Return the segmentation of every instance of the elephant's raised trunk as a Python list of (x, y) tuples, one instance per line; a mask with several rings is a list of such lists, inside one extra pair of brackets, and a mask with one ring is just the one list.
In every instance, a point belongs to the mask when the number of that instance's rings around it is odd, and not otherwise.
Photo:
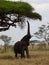
[(30, 25), (28, 21), (27, 20), (28, 25), (28, 29), (27, 34), (30, 35)]

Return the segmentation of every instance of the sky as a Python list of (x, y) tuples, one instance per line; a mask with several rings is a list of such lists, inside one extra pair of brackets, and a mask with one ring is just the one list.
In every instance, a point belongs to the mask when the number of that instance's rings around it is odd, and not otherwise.
[[(20, 0), (19, 1), (23, 1), (29, 3), (33, 8), (34, 6), (35, 12), (39, 13), (42, 17), (42, 21), (36, 20), (29, 20), (30, 22), (29, 21), (30, 25), (30, 31), (32, 36), (34, 32), (36, 32), (41, 25), (49, 23), (49, 0)], [(7, 35), (11, 37), (12, 37), (12, 44), (13, 44), (18, 41), (22, 39), (21, 38), (25, 35), (26, 35), (27, 31), (27, 25), (23, 28), (25, 29), (21, 29), (18, 25), (16, 28), (12, 27), (10, 27), (10, 29), (6, 31), (2, 32), (0, 32), (0, 35)], [(4, 44), (2, 40), (0, 40), (0, 44)], [(37, 38), (31, 38), (31, 40), (35, 39)], [(10, 0), (13, 1), (18, 1), (18, 0)]]

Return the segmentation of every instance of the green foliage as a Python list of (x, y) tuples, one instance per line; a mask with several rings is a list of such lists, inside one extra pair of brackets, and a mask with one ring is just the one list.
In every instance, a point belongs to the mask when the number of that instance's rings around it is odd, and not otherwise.
[[(16, 25), (17, 21), (19, 24), (19, 26), (23, 27), (25, 25), (23, 25), (25, 21), (26, 18), (30, 18), (35, 20), (36, 19), (42, 20), (40, 19), (42, 19), (40, 14), (39, 14), (35, 12), (34, 13), (34, 8), (29, 4), (25, 2), (21, 2), (19, 1), (15, 2), (3, 0), (0, 0), (0, 27), (3, 27), (1, 28), (0, 29), (0, 31), (5, 31), (9, 29), (11, 25), (12, 26), (16, 27)], [(14, 18), (13, 16), (14, 19), (11, 18), (13, 14)], [(9, 22), (10, 20), (11, 22), (12, 23)], [(9, 16), (8, 17), (8, 15), (9, 15)]]
[(33, 13), (32, 11), (34, 11), (34, 8), (29, 4), (25, 2), (18, 2), (20, 1), (16, 2), (8, 1), (0, 0), (0, 14), (3, 13), (15, 13), (20, 14), (26, 16), (30, 18), (39, 19), (41, 20), (41, 16), (37, 13)]
[(35, 40), (31, 40), (30, 43), (39, 43), (41, 41)]
[[(28, 12), (30, 12), (35, 9), (31, 7), (28, 3), (25, 3), (25, 2), (11, 2), (11, 1), (3, 1), (3, 2), (2, 1), (0, 2), (0, 12), (4, 12), (5, 14), (7, 12), (25, 13), (26, 14), (28, 10)], [(26, 12), (26, 13), (25, 12)]]

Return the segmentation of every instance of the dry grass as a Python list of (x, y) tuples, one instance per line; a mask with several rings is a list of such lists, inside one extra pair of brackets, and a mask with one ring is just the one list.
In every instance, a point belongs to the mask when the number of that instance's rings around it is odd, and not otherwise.
[(21, 59), (20, 57), (16, 58), (14, 57), (14, 53), (13, 52), (5, 53), (0, 53), (0, 65), (49, 65), (49, 51), (44, 51), (46, 50), (42, 51), (33, 51), (31, 46), (31, 49), (29, 46), (30, 54), (30, 58), (29, 59), (27, 58), (23, 58)]

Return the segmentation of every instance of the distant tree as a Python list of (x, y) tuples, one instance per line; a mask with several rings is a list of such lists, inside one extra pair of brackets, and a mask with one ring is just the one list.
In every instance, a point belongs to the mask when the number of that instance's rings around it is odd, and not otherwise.
[(11, 40), (11, 37), (9, 37), (5, 35), (1, 35), (0, 38), (1, 39), (4, 41), (4, 45), (5, 53), (7, 51), (9, 44)]
[[(23, 25), (24, 22), (26, 18), (37, 19), (41, 20), (42, 19), (40, 14), (39, 14), (35, 12), (34, 13), (34, 8), (29, 4), (25, 2), (15, 2), (3, 0), (0, 0), (0, 32), (3, 31), (5, 31), (9, 29), (11, 25), (12, 26), (16, 27), (16, 23), (20, 23), (18, 24)], [(12, 19), (12, 17), (13, 17), (13, 18)]]
[(49, 25), (41, 25), (43, 26), (39, 27), (39, 29), (35, 34), (34, 32), (34, 36), (38, 38), (38, 39), (42, 39), (43, 38), (46, 44), (49, 44)]

